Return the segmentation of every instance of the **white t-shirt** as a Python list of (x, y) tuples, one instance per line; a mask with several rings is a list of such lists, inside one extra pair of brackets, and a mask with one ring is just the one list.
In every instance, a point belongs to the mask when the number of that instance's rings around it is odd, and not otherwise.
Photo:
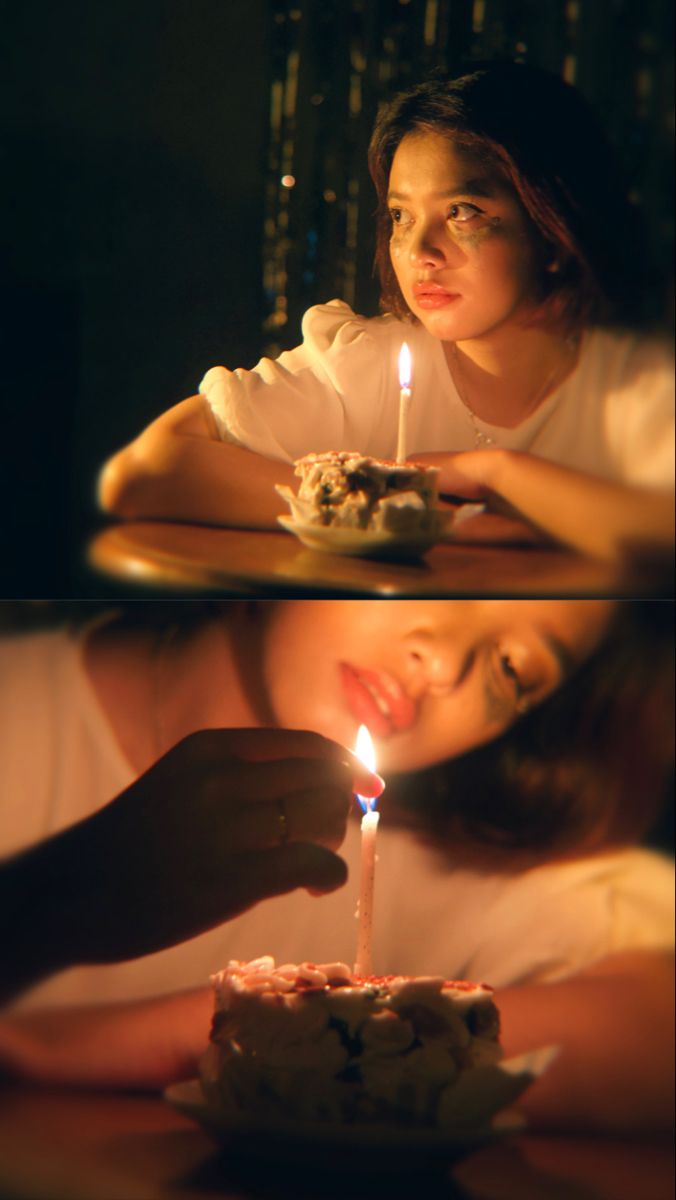
[[(273, 360), (263, 358), (252, 371), (211, 367), (198, 387), (207, 401), (222, 439), (233, 441), (269, 458), (290, 462), (310, 451), (351, 450), (389, 459), (396, 455), (399, 406), (398, 355), (403, 340), (410, 345), (413, 365), (412, 392), (407, 429), (407, 453), (475, 448), (475, 429), (457, 393), (440, 342), (419, 324), (403, 323), (392, 315), (368, 319), (353, 313), (347, 304), (337, 300), (309, 309), (303, 320), (303, 344)], [(669, 350), (660, 342), (597, 329), (585, 333), (576, 370), (525, 421), (510, 430), (478, 420), (476, 425), (499, 446), (522, 451), (611, 480), (658, 488), (671, 487), (674, 477), (674, 371)]]
[[(388, 829), (386, 792), (378, 836), (374, 930), (374, 968), (380, 973), (440, 974), (503, 986), (524, 981), (549, 981), (562, 978), (614, 951), (631, 948), (673, 945), (673, 862), (640, 848), (532, 869), (515, 876), (450, 869), (406, 832)], [(0, 757), (2, 780), (0, 854), (18, 851), (95, 810), (130, 784), (134, 777), (91, 688), (82, 663), (82, 637), (55, 631), (0, 639)], [(261, 903), (218, 929), (162, 952), (119, 965), (70, 969), (35, 987), (21, 1004), (101, 1002), (163, 993), (206, 984), (210, 974), (232, 958), (246, 959), (272, 953), (279, 961), (353, 961), (356, 948), (356, 904), (359, 881), (360, 831), (355, 819), (341, 850), (351, 869), (346, 887), (317, 899), (301, 890)]]

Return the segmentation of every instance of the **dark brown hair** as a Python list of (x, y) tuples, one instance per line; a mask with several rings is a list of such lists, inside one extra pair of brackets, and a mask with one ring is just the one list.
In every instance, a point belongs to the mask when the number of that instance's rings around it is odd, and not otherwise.
[(388, 811), (434, 844), (442, 844), (451, 856), (460, 852), (464, 862), (490, 863), (493, 868), (517, 869), (530, 859), (541, 861), (637, 843), (654, 829), (665, 805), (670, 802), (674, 752), (673, 737), (674, 654), (673, 605), (667, 601), (620, 601), (606, 640), (591, 659), (556, 693), (497, 740), (450, 762), (388, 782)]
[(369, 167), (378, 198), (375, 264), (380, 278), (382, 307), (405, 319), (413, 319), (398, 286), (389, 257), (391, 222), (387, 202), (388, 181), (394, 152), (404, 137), (414, 131), (446, 134), (455, 145), (501, 175), (513, 187), (540, 243), (542, 263), (539, 304), (534, 320), (551, 323), (569, 334), (591, 324), (641, 324), (644, 317), (643, 298), (648, 289), (639, 215), (629, 201), (616, 159), (592, 112), (580, 93), (554, 74), (523, 64), (495, 61), (456, 79), (435, 76), (395, 97), (378, 115), (369, 146)]

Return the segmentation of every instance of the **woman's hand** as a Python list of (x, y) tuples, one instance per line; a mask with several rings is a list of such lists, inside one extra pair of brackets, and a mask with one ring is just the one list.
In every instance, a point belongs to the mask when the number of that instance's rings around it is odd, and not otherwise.
[(334, 852), (343, 839), (353, 792), (377, 796), (383, 785), (349, 751), (311, 731), (255, 730), (204, 730), (181, 741), (128, 789), (95, 814), (7, 864), (0, 875), (0, 919), (5, 925), (5, 998), (41, 977), (69, 965), (119, 961), (151, 953), (204, 932), (268, 897), (304, 887), (318, 893), (334, 890), (346, 881), (346, 865)]
[(486, 500), (490, 494), (488, 483), (492, 463), (488, 457), (497, 451), (483, 449), (474, 451), (415, 454), (415, 460), (427, 465), (436, 467), (439, 472), (438, 481), (440, 494), (444, 497), (451, 497), (465, 501), (475, 501)]

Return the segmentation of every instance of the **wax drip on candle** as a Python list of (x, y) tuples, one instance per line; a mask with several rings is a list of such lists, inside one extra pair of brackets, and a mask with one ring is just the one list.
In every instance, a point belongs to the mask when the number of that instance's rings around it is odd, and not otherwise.
[(396, 461), (400, 463), (405, 462), (407, 455), (407, 425), (408, 411), (411, 395), (410, 387), (412, 364), (411, 354), (408, 346), (405, 341), (401, 347), (398, 363), (399, 369), (400, 395)]
[[(379, 813), (375, 811), (376, 799), (367, 798), (357, 794), (357, 799), (364, 814), (361, 824), (361, 867), (359, 900), (357, 914), (359, 923), (355, 971), (355, 975), (364, 976), (372, 975), (372, 945), (373, 899), (376, 855), (375, 850)], [(365, 726), (361, 726), (358, 733), (355, 753), (370, 770), (375, 771), (375, 755), (370, 735)]]

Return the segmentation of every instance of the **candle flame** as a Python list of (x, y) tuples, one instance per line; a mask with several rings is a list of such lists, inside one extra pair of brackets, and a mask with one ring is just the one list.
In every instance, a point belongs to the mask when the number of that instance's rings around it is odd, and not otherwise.
[[(376, 758), (372, 738), (366, 726), (361, 725), (358, 731), (355, 748), (355, 754), (368, 769), (375, 772), (376, 768)], [(357, 794), (356, 797), (364, 813), (371, 811), (375, 808), (377, 798), (366, 798)]]
[(399, 379), (401, 388), (408, 388), (411, 381), (411, 372), (412, 362), (410, 350), (406, 342), (404, 342), (401, 347), (398, 363), (399, 363)]

